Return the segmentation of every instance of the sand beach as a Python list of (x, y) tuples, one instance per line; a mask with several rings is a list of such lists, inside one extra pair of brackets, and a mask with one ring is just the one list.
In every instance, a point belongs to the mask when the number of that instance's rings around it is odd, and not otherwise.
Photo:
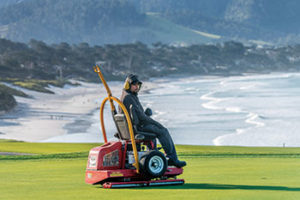
[[(18, 103), (17, 107), (8, 113), (4, 114), (0, 116), (0, 139), (12, 139), (30, 142), (40, 142), (56, 136), (59, 136), (67, 134), (67, 129), (65, 127), (68, 123), (72, 123), (77, 116), (85, 115), (99, 107), (102, 100), (106, 95), (106, 92), (104, 88), (101, 84), (92, 83), (78, 82), (81, 86), (76, 86), (66, 85), (62, 88), (50, 86), (48, 88), (56, 94), (51, 94), (41, 93), (24, 89), (18, 88), (32, 97), (30, 98), (15, 97)], [(118, 97), (121, 85), (121, 82), (113, 82), (111, 85), (111, 89), (114, 95)]]
[[(84, 137), (77, 137), (81, 134), (85, 135), (85, 132), (90, 126), (92, 122), (90, 122), (91, 114), (100, 107), (102, 101), (107, 95), (106, 91), (102, 84), (98, 83), (90, 83), (71, 80), (71, 82), (81, 84), (78, 86), (66, 85), (62, 88), (51, 86), (48, 89), (54, 92), (56, 94), (50, 94), (37, 92), (9, 85), (28, 94), (32, 98), (15, 97), (18, 103), (18, 104), (11, 112), (0, 115), (0, 139), (11, 139), (29, 142), (93, 142), (93, 139), (85, 140)], [(123, 82), (116, 81), (108, 82), (108, 84), (114, 97), (120, 98), (122, 90)], [(144, 82), (142, 93), (150, 90), (155, 84), (148, 82)]]

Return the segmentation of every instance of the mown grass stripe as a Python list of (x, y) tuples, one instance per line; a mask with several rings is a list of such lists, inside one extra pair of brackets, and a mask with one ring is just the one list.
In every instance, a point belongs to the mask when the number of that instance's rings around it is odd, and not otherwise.
[(0, 160), (25, 160), (42, 159), (68, 159), (73, 158), (87, 158), (88, 156), (88, 152), (76, 152), (72, 153), (68, 153), (52, 154), (28, 155), (13, 155), (15, 156), (9, 155), (8, 156), (2, 155), (0, 156)]
[(300, 154), (197, 154), (199, 155), (191, 154), (183, 154), (185, 155), (179, 154), (180, 157), (219, 157), (240, 158), (252, 158), (256, 157), (267, 158), (269, 157), (274, 158), (296, 158), (300, 157)]
[[(28, 155), (2, 155), (0, 156), (0, 160), (24, 160), (45, 159), (66, 159), (83, 158), (87, 158), (88, 156), (88, 152), (73, 152), (75, 153), (70, 153), (50, 154)], [(186, 157), (191, 157), (189, 158), (198, 157), (213, 157), (244, 158), (269, 158), (267, 157), (274, 158), (300, 158), (300, 154), (229, 154), (231, 153), (219, 154), (215, 153), (209, 154), (200, 154), (202, 153), (193, 154), (179, 153), (179, 156), (183, 158)]]

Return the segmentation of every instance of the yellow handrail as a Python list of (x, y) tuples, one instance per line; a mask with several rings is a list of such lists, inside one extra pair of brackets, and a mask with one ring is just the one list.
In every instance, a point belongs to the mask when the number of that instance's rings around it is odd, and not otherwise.
[(127, 110), (123, 103), (117, 98), (112, 96), (111, 92), (98, 66), (96, 66), (95, 68), (94, 66), (94, 71), (98, 74), (106, 89), (108, 94), (108, 98), (107, 96), (102, 102), (100, 109), (100, 120), (102, 132), (103, 134), (104, 142), (107, 143), (107, 139), (106, 132), (104, 124), (104, 110), (105, 104), (109, 99), (111, 107), (113, 113), (115, 113), (115, 107), (113, 101), (117, 102), (120, 107), (125, 115), (128, 126), (129, 131), (130, 135), (131, 143), (132, 144), (135, 161), (136, 162), (132, 165), (136, 168), (136, 172), (139, 173), (139, 162), (137, 149), (134, 136), (133, 128), (132, 124), (131, 119)]
[(107, 84), (101, 71), (98, 65), (96, 65), (95, 67), (94, 65), (94, 70), (99, 76), (102, 82), (106, 89), (110, 103), (112, 112), (115, 113), (116, 111), (115, 107), (112, 100), (111, 101), (112, 94), (110, 89)]
[(109, 99), (107, 96), (103, 101), (100, 108), (100, 120), (101, 128), (105, 144), (106, 142), (107, 144), (107, 140), (106, 131), (104, 125), (104, 118), (103, 113), (105, 105), (105, 104)]

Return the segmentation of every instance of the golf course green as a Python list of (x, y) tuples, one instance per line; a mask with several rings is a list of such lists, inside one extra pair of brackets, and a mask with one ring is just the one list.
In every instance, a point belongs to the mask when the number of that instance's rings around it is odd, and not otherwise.
[(4, 140), (0, 140), (0, 200), (45, 200), (49, 199), (53, 200), (84, 199), (90, 200), (97, 199), (120, 199), (142, 200), (151, 199), (193, 199), (252, 200), (280, 200), (300, 199), (300, 148), (247, 147), (192, 146), (177, 145), (177, 149), (180, 159), (187, 161), (188, 165), (184, 169), (184, 173), (177, 178), (184, 178), (186, 182), (184, 185), (176, 186), (146, 187), (123, 189), (104, 189), (99, 185), (89, 185), (85, 183), (85, 170), (88, 153), (91, 148), (100, 145), (98, 144), (41, 143), (30, 143)]

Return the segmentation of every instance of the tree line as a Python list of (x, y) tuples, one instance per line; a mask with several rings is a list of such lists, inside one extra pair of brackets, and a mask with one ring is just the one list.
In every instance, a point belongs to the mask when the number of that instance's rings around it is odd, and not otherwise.
[(47, 80), (67, 79), (74, 78), (90, 81), (97, 80), (97, 76), (93, 73), (92, 68), (95, 64), (101, 64), (106, 75), (112, 80), (121, 80), (129, 73), (136, 73), (145, 78), (165, 76), (170, 74), (203, 75), (233, 75), (245, 73), (255, 73), (281, 71), (299, 71), (300, 61), (300, 45), (281, 47), (274, 47), (246, 46), (238, 42), (230, 41), (215, 45), (209, 44), (203, 44), (187, 46), (174, 46), (161, 43), (156, 43), (148, 46), (140, 42), (128, 44), (105, 45), (101, 46), (91, 46), (87, 43), (74, 44), (62, 43), (49, 45), (41, 41), (31, 40), (28, 44), (16, 42), (4, 39), (0, 39), (0, 78), (40, 79)]
[[(238, 42), (230, 41), (215, 45), (211, 44), (203, 44), (187, 46), (178, 46), (168, 45), (161, 43), (154, 43), (150, 47), (140, 42), (126, 44), (122, 44), (97, 46), (91, 46), (87, 43), (72, 44), (64, 43), (50, 45), (41, 41), (33, 40), (26, 44), (12, 41), (4, 39), (0, 39), (0, 82), (9, 82), (15, 85), (43, 92), (50, 92), (45, 88), (49, 83), (58, 86), (62, 86), (67, 80), (72, 78), (87, 81), (98, 81), (97, 75), (93, 72), (92, 67), (97, 64), (101, 65), (102, 70), (107, 80), (123, 80), (130, 73), (136, 73), (143, 79), (173, 75), (219, 75), (223, 76), (238, 75), (245, 73), (291, 72), (300, 71), (300, 45), (281, 47), (275, 47), (247, 46)], [(1, 99), (0, 106), (0, 110), (9, 110), (16, 105), (13, 95), (22, 96), (27, 96), (4, 85), (0, 85), (0, 93)]]

